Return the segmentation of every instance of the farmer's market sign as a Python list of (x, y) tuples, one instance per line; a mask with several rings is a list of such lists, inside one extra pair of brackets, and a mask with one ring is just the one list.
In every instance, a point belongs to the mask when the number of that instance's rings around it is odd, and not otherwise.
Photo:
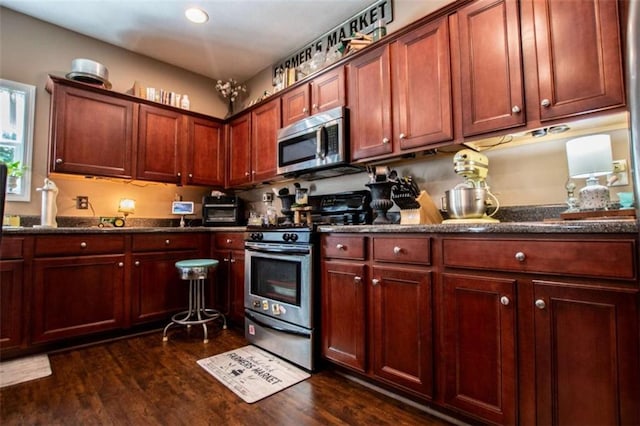
[(357, 32), (365, 34), (372, 32), (379, 21), (383, 22), (385, 25), (393, 21), (392, 0), (379, 0), (365, 10), (341, 24), (319, 38), (308, 44), (306, 46), (291, 54), (273, 66), (272, 74), (275, 76), (278, 69), (296, 68), (312, 59), (313, 55), (317, 52), (328, 52), (331, 48), (340, 43), (343, 38), (348, 37)]

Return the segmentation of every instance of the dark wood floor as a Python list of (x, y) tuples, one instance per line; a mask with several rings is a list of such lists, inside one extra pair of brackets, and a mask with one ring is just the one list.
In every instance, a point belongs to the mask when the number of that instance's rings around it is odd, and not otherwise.
[(198, 335), (188, 336), (185, 331), (174, 329), (168, 342), (163, 344), (160, 332), (130, 338), (50, 355), (53, 376), (0, 389), (0, 422), (3, 426), (14, 425), (267, 425), (450, 425), (418, 409), (371, 390), (326, 368), (304, 381), (253, 404), (247, 404), (197, 365), (197, 360), (243, 346), (247, 343), (238, 330), (212, 331), (208, 345), (203, 343)]

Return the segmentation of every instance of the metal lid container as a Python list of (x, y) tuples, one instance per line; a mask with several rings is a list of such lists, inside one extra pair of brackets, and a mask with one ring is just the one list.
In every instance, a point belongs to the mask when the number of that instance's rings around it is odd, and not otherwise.
[(109, 81), (108, 69), (101, 63), (89, 59), (77, 58), (72, 61), (71, 70), (65, 77), (69, 79), (86, 83), (103, 86), (107, 89), (111, 89), (112, 85)]

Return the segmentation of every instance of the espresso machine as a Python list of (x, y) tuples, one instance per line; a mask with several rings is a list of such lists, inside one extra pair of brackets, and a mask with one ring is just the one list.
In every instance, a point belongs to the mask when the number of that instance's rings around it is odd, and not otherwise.
[[(465, 181), (445, 193), (443, 209), (450, 217), (442, 223), (484, 223), (499, 222), (493, 217), (499, 209), (499, 203), (497, 199), (491, 192), (486, 180), (488, 173), (488, 158), (481, 153), (468, 149), (463, 149), (454, 155), (453, 161), (455, 173), (463, 177)], [(493, 212), (487, 216), (486, 210), (490, 205), (494, 208)]]

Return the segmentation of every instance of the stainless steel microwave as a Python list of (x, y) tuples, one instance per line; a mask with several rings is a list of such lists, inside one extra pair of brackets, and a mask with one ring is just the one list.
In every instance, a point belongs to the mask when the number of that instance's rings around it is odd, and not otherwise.
[(338, 107), (305, 118), (278, 131), (277, 140), (277, 173), (281, 175), (289, 175), (296, 176), (309, 172), (336, 167), (348, 164), (348, 110), (343, 107)]

